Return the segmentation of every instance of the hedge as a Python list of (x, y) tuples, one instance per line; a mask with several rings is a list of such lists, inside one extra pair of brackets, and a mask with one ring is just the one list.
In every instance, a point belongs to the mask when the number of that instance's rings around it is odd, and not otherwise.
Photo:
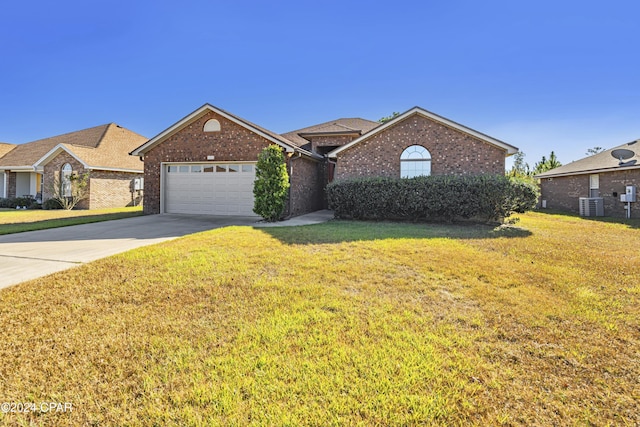
[(337, 218), (365, 219), (383, 220), (387, 219), (420, 221), (418, 220), (453, 221), (461, 219), (474, 219), (490, 221), (501, 221), (515, 212), (522, 212), (535, 208), (538, 196), (538, 190), (535, 184), (498, 175), (458, 176), (430, 176), (411, 178), (365, 178), (335, 181), (327, 186), (328, 207), (334, 211)]
[(32, 198), (26, 197), (14, 197), (12, 198), (0, 198), (0, 208), (10, 208), (14, 209), (17, 207), (26, 207), (30, 209), (36, 209), (41, 206)]

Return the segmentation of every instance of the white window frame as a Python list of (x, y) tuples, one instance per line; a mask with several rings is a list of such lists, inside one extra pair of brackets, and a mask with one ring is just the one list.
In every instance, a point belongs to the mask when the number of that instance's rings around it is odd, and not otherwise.
[(71, 178), (73, 172), (73, 168), (69, 163), (65, 163), (61, 169), (61, 176), (60, 180), (61, 190), (61, 195), (64, 197), (72, 197)]
[[(419, 176), (427, 176), (431, 175), (431, 154), (426, 148), (420, 145), (412, 145), (404, 149), (400, 157), (400, 174), (401, 178), (411, 178)], [(413, 165), (413, 169), (409, 167)], [(415, 166), (421, 166), (418, 168)]]
[(599, 174), (591, 174), (589, 177), (589, 197), (599, 197)]

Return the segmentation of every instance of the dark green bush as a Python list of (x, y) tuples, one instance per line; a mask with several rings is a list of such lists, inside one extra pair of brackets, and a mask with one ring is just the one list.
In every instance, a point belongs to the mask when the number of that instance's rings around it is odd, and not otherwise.
[(63, 209), (62, 208), (62, 206), (57, 199), (48, 199), (44, 201), (42, 205), (42, 209), (49, 210)]
[(285, 158), (281, 147), (274, 145), (270, 145), (260, 152), (256, 166), (256, 174), (254, 184), (254, 206), (253, 211), (268, 221), (272, 222), (281, 219), (286, 206), (289, 186), (289, 182)]
[(14, 209), (17, 207), (26, 207), (32, 209), (34, 204), (37, 204), (33, 198), (25, 197), (16, 197), (12, 198), (0, 198), (0, 208), (10, 208)]
[(507, 177), (494, 175), (480, 175), (478, 176), (434, 176), (410, 178), (369, 178), (335, 181), (327, 186), (327, 195), (329, 206), (338, 218), (420, 220), (453, 221), (460, 219), (473, 219), (493, 221), (502, 220), (510, 216), (512, 212), (523, 212), (533, 208), (537, 201), (537, 188), (523, 181), (511, 180)]

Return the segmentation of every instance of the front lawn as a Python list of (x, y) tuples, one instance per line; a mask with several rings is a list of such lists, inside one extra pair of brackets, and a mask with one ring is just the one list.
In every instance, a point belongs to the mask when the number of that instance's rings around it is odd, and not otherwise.
[(142, 206), (134, 207), (115, 208), (91, 210), (32, 210), (0, 209), (0, 235), (8, 234), (74, 225), (96, 222), (118, 219), (142, 215)]
[(73, 404), (73, 411), (0, 414), (0, 423), (48, 425), (515, 425), (636, 425), (640, 423), (640, 250), (639, 226), (594, 221), (567, 216), (532, 213), (523, 215), (517, 229), (474, 226), (341, 222), (286, 228), (229, 227), (198, 234), (122, 254), (0, 291), (0, 402), (56, 402)]

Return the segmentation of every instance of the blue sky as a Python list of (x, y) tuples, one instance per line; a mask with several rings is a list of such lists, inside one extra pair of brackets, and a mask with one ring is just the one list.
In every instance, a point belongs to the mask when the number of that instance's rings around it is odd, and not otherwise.
[(111, 122), (115, 122), (150, 138), (207, 102), (276, 132), (284, 132), (340, 117), (361, 117), (374, 120), (417, 105), (521, 148), (531, 165), (553, 149), (563, 164), (583, 157), (587, 149), (598, 145), (607, 148), (640, 138), (640, 54), (637, 18), (640, 14), (640, 3), (634, 0), (586, 1), (563, 0), (526, 2), (514, 1), (331, 1), (145, 1), (60, 0), (4, 3), (0, 15), (0, 142), (21, 143)]

